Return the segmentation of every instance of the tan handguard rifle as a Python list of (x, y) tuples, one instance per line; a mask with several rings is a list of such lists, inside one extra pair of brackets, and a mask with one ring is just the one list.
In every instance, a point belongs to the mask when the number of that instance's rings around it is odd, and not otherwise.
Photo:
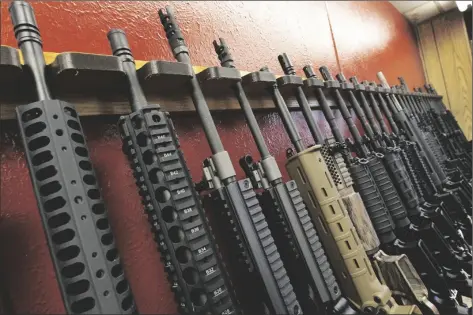
[[(286, 167), (290, 176), (298, 185), (303, 199), (310, 213), (333, 267), (337, 278), (347, 298), (363, 312), (370, 314), (382, 313), (387, 314), (422, 314), (417, 306), (413, 305), (401, 306), (396, 303), (389, 288), (380, 283), (363, 248), (359, 237), (348, 214), (321, 153), (321, 145), (316, 145), (304, 150), (302, 146), (302, 142), (295, 128), (287, 108), (276, 84), (268, 89), (281, 115), (287, 117), (283, 121), (290, 137), (296, 148), (297, 153), (288, 159)], [(263, 68), (260, 72), (269, 72), (268, 68)], [(285, 124), (292, 121), (292, 124)]]
[[(326, 144), (322, 144), (322, 154), (350, 217), (368, 256), (373, 258), (377, 257), (376, 262), (382, 268), (376, 268), (380, 272), (387, 272), (389, 269), (389, 274), (381, 275), (381, 279), (385, 278), (390, 279), (407, 279), (404, 281), (414, 281), (407, 285), (401, 286), (411, 291), (402, 293), (402, 296), (411, 298), (411, 303), (419, 303), (420, 308), (429, 309), (429, 313), (435, 314), (439, 311), (430, 308), (430, 304), (422, 305), (424, 300), (427, 300), (428, 294), (426, 287), (421, 280), (417, 281), (421, 278), (413, 268), (408, 269), (400, 267), (407, 265), (395, 264), (391, 264), (390, 261), (400, 259), (399, 255), (390, 256), (379, 250), (380, 242), (376, 232), (386, 233), (383, 229), (383, 225), (377, 225), (377, 229), (374, 228), (360, 194), (354, 191), (352, 178), (342, 155), (342, 150), (333, 149), (330, 143), (337, 143), (335, 139), (325, 139)], [(288, 87), (294, 93), (305, 118), (312, 136), (317, 144), (323, 143), (323, 136), (314, 119), (307, 99), (302, 88), (303, 80), (295, 74), (294, 68), (290, 60), (286, 54), (280, 54), (278, 58), (285, 75), (278, 78), (278, 87), (283, 88)], [(370, 209), (371, 213), (380, 213), (377, 207), (384, 206), (381, 195), (377, 191), (376, 186), (373, 182), (370, 195), (364, 195)], [(383, 240), (383, 244), (390, 241), (390, 235), (384, 234)], [(408, 265), (412, 266), (407, 256), (404, 260)], [(415, 296), (423, 296), (423, 299), (414, 299)], [(333, 128), (335, 132), (339, 132), (339, 128)], [(388, 213), (384, 213), (385, 217), (389, 217)], [(388, 263), (390, 266), (383, 266)], [(378, 246), (373, 247), (374, 243)], [(411, 270), (415, 273), (413, 276)], [(344, 178), (343, 182), (340, 178)], [(331, 121), (328, 123), (335, 123)]]
[[(283, 53), (277, 57), (285, 75), (278, 78), (277, 81), (279, 88), (291, 88), (295, 95), (308, 127), (316, 145), (322, 145), (321, 152), (333, 180), (357, 232), (360, 238), (362, 244), (368, 256), (375, 254), (379, 249), (380, 245), (380, 241), (359, 193), (354, 191), (352, 178), (343, 156), (344, 151), (340, 147), (341, 144), (333, 138), (327, 138), (323, 136), (313, 117), (308, 101), (302, 88), (303, 82), (302, 78), (296, 75), (294, 68), (287, 54)], [(393, 230), (393, 224), (389, 222), (388, 226), (384, 225), (381, 229), (383, 230), (383, 239), (386, 241), (393, 241), (395, 237)], [(372, 207), (378, 207), (382, 206), (383, 202), (380, 195), (373, 188), (371, 192), (370, 197)]]
[(228, 78), (239, 78), (231, 83), (231, 87), (241, 107), (261, 158), (259, 162), (253, 159), (250, 155), (246, 155), (240, 159), (240, 165), (256, 190), (258, 199), (273, 235), (280, 254), (304, 314), (330, 315), (350, 315), (359, 314), (358, 310), (353, 308), (347, 299), (343, 296), (325, 252), (296, 184), (293, 180), (284, 182), (280, 171), (275, 159), (271, 154), (269, 150), (242, 85), (240, 72), (236, 69), (234, 59), (224, 39), (220, 37), (219, 41), (214, 41), (213, 44), (222, 68), (216, 67), (208, 68), (197, 75), (204, 81), (211, 77), (222, 81)]

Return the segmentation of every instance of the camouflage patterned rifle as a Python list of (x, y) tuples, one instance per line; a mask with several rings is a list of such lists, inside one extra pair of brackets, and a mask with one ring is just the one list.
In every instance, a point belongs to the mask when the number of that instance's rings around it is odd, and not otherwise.
[[(432, 252), (421, 237), (417, 231), (417, 226), (411, 223), (403, 202), (391, 181), (390, 173), (403, 171), (398, 160), (396, 164), (392, 163), (396, 157), (394, 152), (387, 158), (379, 152), (373, 153), (369, 151), (363, 142), (339, 90), (340, 86), (331, 76), (326, 67), (321, 67), (321, 72), (326, 80), (325, 84), (334, 95), (344, 118), (353, 136), (355, 143), (351, 146), (358, 148), (355, 152), (359, 157), (352, 160), (347, 159), (348, 163), (355, 164), (365, 163), (368, 167), (368, 174), (378, 178), (376, 182), (377, 187), (381, 187), (380, 193), (385, 202), (386, 216), (390, 216), (395, 223), (397, 239), (395, 241), (382, 243), (384, 248), (388, 253), (397, 254), (405, 253), (416, 267), (431, 293), (430, 299), (441, 311), (446, 310), (450, 311), (453, 303), (445, 304), (438, 303), (438, 295), (440, 290), (440, 295), (448, 298), (449, 294), (443, 270), (437, 259), (433, 257)], [(334, 116), (328, 104), (321, 87), (325, 83), (318, 79), (310, 66), (305, 66), (304, 71), (308, 79), (307, 85), (312, 87), (328, 121), (333, 121), (329, 124), (339, 142), (344, 141), (334, 120)], [(433, 236), (436, 241), (444, 241), (434, 227), (429, 238), (425, 238), (431, 243)], [(364, 184), (363, 178), (358, 178), (354, 172), (355, 189)], [(408, 190), (409, 195), (415, 199), (412, 188), (401, 182), (403, 188)], [(409, 212), (411, 217), (416, 216), (419, 210), (415, 208)], [(444, 252), (449, 252), (448, 244), (442, 243)], [(388, 172), (383, 166), (392, 162)], [(461, 283), (464, 290), (468, 290), (468, 284)], [(349, 91), (350, 87), (345, 83), (342, 88)], [(409, 177), (404, 174), (400, 176), (404, 180)], [(369, 217), (375, 217), (372, 213), (368, 210)], [(353, 97), (351, 101), (357, 101)], [(455, 282), (456, 287), (460, 284)], [(412, 204), (412, 200), (407, 200)]]
[[(321, 153), (321, 145), (316, 145), (304, 150), (298, 133), (291, 118), (288, 110), (276, 84), (272, 84), (267, 88), (282, 118), (291, 141), (295, 146), (296, 151), (287, 161), (286, 168), (291, 178), (295, 180), (314, 223), (334, 269), (335, 274), (346, 296), (360, 311), (370, 314), (381, 312), (388, 314), (420, 314), (419, 308), (414, 305), (400, 305), (396, 303), (388, 287), (380, 283), (376, 276), (342, 200)], [(262, 68), (259, 72), (253, 72), (244, 77), (247, 84), (263, 79), (275, 81), (274, 75), (266, 68)]]
[[(369, 247), (370, 243), (366, 244), (366, 240), (374, 240), (379, 246), (380, 242), (360, 195), (354, 191), (352, 178), (341, 154), (346, 152), (334, 151), (333, 146), (325, 149), (324, 161), (328, 164), (332, 177), (338, 179), (342, 177), (341, 170), (344, 170), (344, 175), (345, 181), (335, 180), (338, 189), (356, 229), (367, 252), (368, 256), (372, 256), (377, 257), (376, 264), (383, 266), (394, 258), (383, 253), (379, 254), (378, 246), (374, 248)], [(279, 87), (284, 88), (287, 86), (292, 88), (305, 118), (310, 131), (317, 145), (323, 141), (323, 136), (314, 119), (306, 97), (302, 88), (303, 82), (301, 78), (295, 75), (294, 68), (286, 54), (282, 54), (277, 57), (286, 76), (278, 78)], [(409, 261), (403, 265), (391, 265), (395, 268), (380, 268), (379, 270), (383, 272), (388, 270), (392, 275), (386, 275), (385, 279), (408, 279), (414, 282), (406, 288), (419, 290), (417, 293), (411, 292), (410, 297), (419, 296), (423, 296), (423, 298), (410, 300), (413, 302), (418, 302), (421, 307), (430, 309), (430, 313), (435, 313), (427, 299), (426, 289), (419, 277), (410, 277), (412, 268), (404, 270), (396, 267), (401, 267), (411, 266)], [(384, 209), (384, 203), (381, 195), (377, 189), (374, 180), (362, 184), (365, 192), (370, 188), (371, 194), (364, 194), (367, 203), (370, 208), (368, 211), (376, 214), (379, 218), (379, 208)], [(393, 241), (388, 238), (384, 237), (382, 244), (389, 244)], [(337, 140), (325, 139), (326, 143), (322, 145), (327, 147), (327, 142), (331, 141), (332, 143)], [(385, 232), (377, 225), (376, 227), (379, 233)], [(383, 214), (385, 218), (391, 219), (386, 211)], [(339, 130), (334, 128), (336, 134), (339, 135)], [(391, 282), (391, 285), (399, 284), (399, 282)], [(397, 273), (397, 276), (392, 277), (393, 273)], [(378, 203), (372, 202), (377, 199)], [(374, 221), (379, 224), (379, 220)], [(286, 121), (285, 125), (290, 124)], [(332, 119), (330, 123), (334, 123)]]

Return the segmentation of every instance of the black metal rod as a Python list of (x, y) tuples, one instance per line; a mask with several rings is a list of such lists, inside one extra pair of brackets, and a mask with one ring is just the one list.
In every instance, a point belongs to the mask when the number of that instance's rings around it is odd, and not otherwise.
[[(335, 118), (322, 89), (320, 88), (314, 88), (317, 99), (321, 107), (325, 117), (332, 131), (334, 137), (337, 142), (341, 143), (345, 142), (341, 132), (336, 123)], [(312, 67), (307, 65), (302, 68), (307, 78), (318, 78), (314, 71)]]
[[(354, 91), (348, 90), (346, 92), (348, 95), (351, 104), (355, 112), (355, 113), (359, 119), (364, 130), (368, 136), (370, 138), (374, 141), (377, 146), (379, 146), (379, 144), (376, 138), (375, 133), (373, 129), (369, 123), (366, 115), (364, 111), (361, 107), (353, 92)], [(336, 77), (340, 83), (344, 83), (347, 81), (343, 73), (337, 73)]]
[[(268, 148), (265, 142), (257, 121), (250, 104), (247, 98), (243, 88), (241, 82), (237, 82), (233, 87), (234, 90), (239, 103), (244, 113), (246, 120), (256, 144), (258, 150), (260, 154), (262, 159), (264, 159), (271, 156)], [(214, 40), (213, 43), (216, 52), (220, 60), (223, 67), (235, 68), (234, 62), (224, 39), (223, 38), (219, 38), (220, 43)]]
[[(368, 154), (368, 150), (364, 144), (360, 133), (354, 122), (350, 112), (345, 102), (345, 101), (341, 95), (339, 90), (335, 89), (331, 89), (333, 95), (334, 95), (340, 111), (344, 119), (349, 130), (352, 135), (355, 142), (361, 150), (363, 157), (366, 157)], [(325, 81), (335, 81), (333, 77), (327, 67), (321, 66), (319, 69), (320, 72)]]
[(23, 56), (25, 66), (30, 70), (35, 82), (35, 84), (38, 100), (51, 100), (51, 95), (47, 85), (45, 74), (45, 61), (42, 46), (42, 41), (34, 14), (33, 9), (30, 4), (24, 1), (14, 1), (9, 5), (9, 10), (13, 25), (14, 33)]
[[(311, 134), (314, 139), (316, 144), (320, 144), (324, 139), (324, 138), (313, 116), (312, 117), (312, 112), (307, 99), (303, 91), (302, 87), (298, 86), (295, 89), (296, 98), (301, 109)], [(296, 75), (295, 69), (286, 53), (281, 54), (277, 57), (283, 70), (286, 75)]]
[[(208, 143), (213, 154), (225, 151), (223, 145), (217, 131), (216, 127), (197, 79), (195, 75), (190, 79), (191, 91), (191, 97), (202, 124)], [(175, 58), (180, 62), (191, 64), (188, 50), (182, 34), (178, 25), (175, 19), (173, 9), (169, 6), (165, 6), (166, 14), (162, 9), (158, 12), (167, 37)]]
[[(300, 152), (304, 150), (304, 146), (302, 140), (289, 111), (286, 104), (284, 99), (281, 94), (275, 82), (272, 88), (271, 86), (271, 93), (273, 100), (274, 104), (275, 104), (290, 139), (296, 150), (296, 152)], [(269, 71), (268, 67), (264, 67), (259, 70), (262, 71)]]
[(124, 31), (119, 29), (113, 29), (108, 32), (107, 37), (109, 41), (112, 51), (113, 55), (118, 57), (122, 61), (122, 65), (127, 77), (129, 84), (129, 92), (130, 102), (132, 107), (132, 111), (136, 111), (142, 108), (147, 105), (147, 101), (145, 96), (140, 85), (136, 74), (136, 70), (134, 58), (131, 52), (129, 44), (127, 40), (126, 35)]

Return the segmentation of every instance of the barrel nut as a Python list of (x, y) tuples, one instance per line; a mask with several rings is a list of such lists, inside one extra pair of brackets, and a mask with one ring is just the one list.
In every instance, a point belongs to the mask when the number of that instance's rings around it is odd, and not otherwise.
[(223, 151), (217, 153), (212, 156), (212, 160), (214, 164), (219, 178), (222, 180), (232, 177), (236, 176), (236, 174), (233, 166), (231, 160), (227, 151)]
[(266, 175), (267, 179), (271, 182), (282, 177), (282, 175), (276, 162), (275, 158), (272, 156), (269, 157), (262, 160), (261, 161), (262, 166)]

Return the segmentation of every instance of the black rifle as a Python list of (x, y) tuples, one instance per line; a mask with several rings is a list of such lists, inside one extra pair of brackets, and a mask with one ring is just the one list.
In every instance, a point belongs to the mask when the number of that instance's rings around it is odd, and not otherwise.
[(446, 158), (444, 162), (446, 169), (450, 176), (456, 176), (448, 170), (457, 168), (460, 172), (457, 176), (461, 174), (467, 179), (471, 179), (472, 171), (472, 165), (471, 152), (468, 152), (455, 136), (456, 134), (442, 118), (431, 106), (431, 99), (426, 97), (420, 89), (414, 88), (414, 92), (409, 92), (408, 88), (403, 77), (398, 77), (401, 83), (400, 90), (407, 94), (409, 98), (414, 102), (416, 115), (420, 119), (419, 126), (422, 130), (429, 131), (435, 136), (439, 146), (446, 152)]
[[(438, 177), (425, 155), (424, 152), (411, 131), (410, 124), (401, 108), (397, 115), (398, 119), (403, 117), (406, 128), (400, 129), (395, 121), (388, 104), (394, 106), (390, 98), (386, 98), (382, 95), (389, 91), (382, 87), (378, 87), (365, 81), (360, 85), (354, 76), (350, 80), (359, 92), (360, 97), (365, 110), (369, 107), (365, 95), (367, 96), (382, 130), (385, 138), (392, 143), (397, 141), (406, 154), (403, 157), (403, 161), (407, 169), (413, 168), (414, 172), (409, 172), (418, 196), (422, 197), (431, 205), (431, 209), (441, 207), (455, 223), (456, 227), (463, 231), (467, 241), (471, 241), (468, 230), (468, 223), (465, 216), (466, 212), (458, 199), (451, 190), (444, 190)], [(379, 106), (381, 107), (392, 129), (392, 134), (385, 122)]]
[[(321, 67), (321, 72), (326, 80), (325, 85), (333, 93), (342, 114), (356, 143), (350, 145), (359, 157), (354, 159), (355, 164), (360, 158), (367, 160), (368, 169), (371, 176), (383, 179), (376, 182), (379, 188), (387, 209), (395, 223), (397, 238), (393, 243), (385, 242), (383, 248), (389, 253), (396, 254), (403, 253), (407, 255), (420, 274), (422, 279), (430, 290), (430, 300), (434, 302), (439, 310), (443, 311), (457, 308), (453, 301), (442, 304), (438, 302), (439, 295), (448, 300), (449, 294), (448, 287), (459, 286), (466, 292), (468, 291), (468, 283), (449, 283), (449, 286), (445, 282), (445, 265), (440, 265), (438, 260), (434, 258), (431, 250), (424, 240), (420, 239), (417, 230), (417, 226), (412, 224), (402, 201), (395, 187), (397, 186), (409, 191), (407, 202), (411, 207), (410, 216), (417, 216), (419, 211), (415, 206), (416, 199), (413, 188), (409, 188), (408, 183), (402, 181), (395, 186), (391, 181), (391, 174), (398, 174), (393, 176), (394, 180), (403, 179), (408, 179), (407, 173), (402, 174), (403, 168), (394, 150), (384, 150), (388, 155), (377, 152), (370, 152), (363, 141), (344, 100), (339, 90), (340, 86), (350, 94), (351, 85), (346, 82), (341, 85), (332, 78), (326, 67)], [(321, 92), (316, 93), (320, 105), (328, 120), (335, 120), (332, 111), (329, 107), (322, 90), (318, 88)], [(304, 71), (308, 79), (318, 79), (310, 66), (305, 66)], [(437, 230), (432, 228), (434, 240), (443, 240)], [(330, 126), (335, 129), (334, 135), (341, 135), (334, 121)], [(448, 244), (442, 243), (444, 252), (449, 252)], [(429, 235), (428, 242), (432, 243), (432, 235)], [(355, 177), (355, 189), (357, 181), (362, 182)], [(350, 101), (357, 101), (353, 96)], [(354, 106), (360, 108), (357, 102)], [(463, 313), (460, 308), (458, 312)]]
[(428, 101), (432, 111), (440, 116), (442, 122), (449, 131), (448, 136), (454, 138), (459, 145), (464, 151), (468, 153), (471, 158), (472, 150), (471, 141), (468, 141), (460, 126), (451, 111), (446, 107), (441, 98), (431, 84), (425, 84), (424, 87), (427, 92), (423, 94)]
[[(437, 188), (439, 192), (444, 193), (442, 197), (445, 202), (447, 210), (453, 219), (458, 222), (461, 227), (465, 232), (465, 236), (471, 240), (472, 224), (469, 214), (471, 211), (471, 201), (468, 196), (471, 192), (468, 183), (462, 179), (453, 183), (447, 176), (437, 159), (422, 135), (422, 133), (415, 122), (408, 117), (410, 113), (402, 100), (399, 101), (395, 92), (390, 89), (382, 73), (378, 73), (378, 77), (386, 89), (378, 94), (380, 101), (387, 103), (388, 109), (392, 111), (395, 121), (389, 123), (398, 125), (403, 131), (403, 136), (407, 137), (409, 140), (418, 144), (418, 153), (422, 155), (426, 165), (430, 170), (430, 176)], [(373, 88), (377, 88), (373, 82)]]
[[(430, 249), (438, 261), (444, 268), (449, 280), (454, 287), (459, 280), (460, 290), (463, 294), (470, 294), (471, 280), (463, 275), (462, 269), (471, 270), (471, 253), (469, 247), (463, 239), (458, 234), (451, 223), (451, 220), (442, 212), (434, 214), (428, 213), (432, 210), (425, 210), (423, 203), (424, 202), (422, 194), (420, 196), (422, 203), (417, 200), (419, 199), (415, 189), (413, 192), (416, 197), (416, 202), (410, 205), (419, 209), (418, 213), (408, 215), (412, 222), (411, 228), (416, 232), (417, 237), (421, 237)], [(364, 113), (360, 106), (354, 97), (350, 100), (363, 126), (368, 121), (364, 118)], [(402, 157), (406, 155), (403, 148), (397, 147), (396, 152)], [(445, 233), (449, 234), (453, 241), (449, 242), (445, 240)], [(439, 229), (434, 222), (440, 222), (444, 230)], [(376, 102), (372, 105), (378, 113), (380, 112)], [(412, 173), (412, 167), (410, 163), (404, 164)], [(407, 172), (402, 176), (409, 177)], [(412, 178), (414, 182), (418, 179)], [(457, 274), (453, 278), (452, 274)], [(410, 204), (405, 202), (406, 206)], [(369, 128), (365, 129), (370, 132)], [(408, 160), (402, 162), (410, 162)], [(348, 93), (353, 93), (349, 90)]]
[[(202, 124), (213, 155), (204, 161), (204, 178), (199, 186), (200, 190), (211, 190), (204, 198), (204, 206), (211, 208), (224, 219), (220, 227), (225, 228), (224, 233), (230, 237), (236, 253), (242, 263), (239, 264), (240, 272), (250, 275), (255, 280), (250, 284), (257, 286), (259, 303), (271, 314), (301, 314), (301, 308), (297, 299), (265, 217), (249, 179), (237, 180), (235, 171), (227, 151), (225, 151), (196, 76), (194, 74), (189, 82), (189, 86), (193, 102)], [(159, 9), (159, 15), (171, 49), (176, 59), (180, 62), (190, 64), (190, 58), (184, 39), (175, 19), (172, 9), (166, 5), (166, 11)]]
[[(426, 190), (422, 189), (420, 182), (424, 185), (429, 185), (430, 182), (428, 174), (424, 172), (419, 173), (418, 166), (422, 166), (422, 161), (411, 157), (407, 152), (412, 153), (415, 144), (402, 139), (388, 129), (378, 104), (373, 95), (371, 86), (366, 86), (358, 83), (356, 77), (349, 78), (353, 85), (354, 89), (356, 90), (363, 106), (363, 110), (359, 105), (352, 91), (349, 91), (351, 102), (371, 143), (381, 132), (381, 128), (384, 131), (382, 139), (371, 145), (377, 150), (382, 149), (382, 146), (389, 146), (389, 149), (399, 154), (409, 177), (414, 188), (414, 193), (418, 202), (414, 203), (405, 203), (408, 208), (419, 207), (420, 210), (419, 215), (414, 214), (410, 219), (422, 230), (428, 231), (429, 227), (424, 224), (434, 222), (442, 233), (442, 237), (447, 236), (447, 240), (454, 249), (456, 253), (460, 255), (459, 259), (466, 270), (470, 270), (471, 256), (468, 244), (455, 228), (454, 224), (441, 205), (431, 203), (439, 201), (434, 200), (429, 196), (425, 196)], [(365, 94), (368, 93), (376, 118), (373, 117), (373, 112), (366, 99)], [(388, 121), (393, 121), (389, 110), (386, 114)], [(435, 191), (435, 186), (430, 184), (429, 189)], [(380, 99), (384, 109), (387, 105)], [(365, 111), (368, 118), (365, 118)], [(430, 201), (425, 201), (426, 197)], [(381, 142), (381, 148), (378, 146)], [(432, 244), (436, 244), (435, 240)]]
[[(407, 85), (402, 77), (398, 77), (402, 85), (395, 87), (399, 97), (403, 102), (410, 112), (422, 133), (425, 139), (438, 161), (444, 169), (448, 176), (455, 181), (459, 181), (466, 178), (471, 179), (471, 157), (457, 147), (455, 142), (441, 134), (441, 126), (437, 125), (438, 121), (432, 118), (432, 112), (426, 109), (425, 101), (419, 96), (417, 92), (411, 93), (408, 89)], [(471, 187), (470, 187), (468, 196), (471, 200)]]
[(16, 113), (29, 170), (53, 264), (66, 312), (73, 313), (130, 314), (136, 312), (134, 300), (123, 271), (95, 174), (91, 162), (79, 118), (73, 104), (52, 98), (45, 76), (45, 64), (40, 33), (30, 4), (23, 1), (14, 1), (8, 6), (16, 38), (24, 59), (24, 68), (34, 80), (38, 102), (17, 106)]
[[(248, 154), (240, 159), (240, 164), (247, 177), (251, 179), (254, 188), (262, 188), (263, 192), (257, 195), (268, 222), (295, 290), (304, 312), (314, 314), (355, 314), (341, 292), (316, 231), (301, 197), (296, 183), (292, 180), (284, 183), (278, 166), (274, 158), (270, 153), (262, 135), (255, 117), (242, 86), (241, 82), (236, 82), (232, 88), (243, 111), (261, 157), (261, 161), (255, 161)], [(219, 42), (213, 41), (214, 46), (222, 67), (235, 68), (234, 61), (224, 40), (220, 37)]]
[(134, 59), (124, 32), (116, 29), (109, 31), (108, 36), (113, 54), (121, 60), (129, 85), (129, 97), (133, 113), (120, 117), (119, 128), (123, 143), (123, 150), (129, 160), (153, 232), (160, 251), (172, 290), (175, 294), (180, 313), (187, 314), (231, 314), (237, 311), (236, 300), (216, 247), (215, 241), (209, 227), (197, 193), (194, 188), (173, 124), (167, 112), (163, 112), (159, 105), (148, 104), (137, 77)]
[[(430, 116), (434, 124), (439, 140), (448, 139), (448, 143), (451, 148), (452, 160), (456, 157), (463, 158), (471, 162), (472, 159), (471, 152), (471, 147), (466, 149), (466, 144), (467, 142), (464, 133), (459, 129), (457, 121), (454, 119), (455, 125), (450, 120), (450, 116), (446, 114), (447, 112), (444, 107), (441, 107), (442, 102), (434, 99), (435, 96), (424, 93), (421, 88), (414, 89), (418, 96), (421, 109), (426, 115)], [(464, 165), (469, 167), (470, 174), (466, 177), (471, 178), (471, 163), (468, 165)]]

